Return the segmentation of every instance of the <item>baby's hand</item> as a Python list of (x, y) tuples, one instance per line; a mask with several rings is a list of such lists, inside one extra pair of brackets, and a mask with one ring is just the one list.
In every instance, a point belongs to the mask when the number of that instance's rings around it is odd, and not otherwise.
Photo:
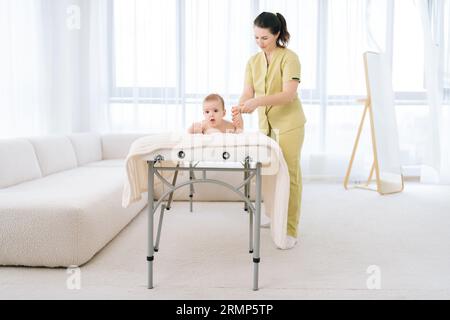
[(239, 121), (241, 117), (240, 106), (233, 106), (232, 109), (232, 120), (236, 127), (236, 122), (238, 122)]
[(197, 123), (193, 123), (191, 127), (189, 128), (188, 132), (194, 134), (199, 133), (203, 133), (204, 129), (203, 123), (201, 122), (195, 122)]
[(242, 116), (240, 110), (240, 106), (236, 106), (232, 107), (232, 121), (235, 128), (242, 128), (243, 126), (243, 121)]
[(233, 118), (232, 123), (233, 121), (233, 125), (237, 128), (240, 128), (242, 126), (242, 122), (240, 118)]
[(233, 117), (237, 116), (241, 111), (240, 110), (240, 106), (233, 106), (232, 109), (232, 113)]
[(202, 132), (203, 131), (207, 130), (209, 126), (208, 125), (208, 121), (206, 120), (202, 120), (201, 125)]

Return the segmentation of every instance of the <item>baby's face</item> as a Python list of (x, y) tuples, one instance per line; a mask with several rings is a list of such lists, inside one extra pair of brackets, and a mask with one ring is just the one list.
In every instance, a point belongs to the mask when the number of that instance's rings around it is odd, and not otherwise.
[(203, 105), (203, 112), (205, 119), (211, 127), (215, 127), (219, 126), (222, 122), (223, 118), (225, 115), (225, 111), (220, 101), (212, 100), (210, 101), (205, 101)]

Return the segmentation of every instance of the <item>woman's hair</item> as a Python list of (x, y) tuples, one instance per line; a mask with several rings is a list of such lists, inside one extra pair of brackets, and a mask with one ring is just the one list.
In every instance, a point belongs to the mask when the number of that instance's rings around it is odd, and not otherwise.
[(210, 94), (206, 97), (205, 97), (203, 102), (212, 101), (218, 101), (222, 106), (225, 111), (224, 99), (218, 94), (212, 93), (214, 94)]
[(254, 21), (254, 26), (261, 28), (270, 29), (271, 34), (275, 35), (279, 32), (279, 36), (277, 40), (277, 46), (284, 48), (286, 47), (290, 39), (290, 35), (287, 29), (287, 24), (285, 18), (279, 13), (263, 12), (259, 15), (258, 15)]

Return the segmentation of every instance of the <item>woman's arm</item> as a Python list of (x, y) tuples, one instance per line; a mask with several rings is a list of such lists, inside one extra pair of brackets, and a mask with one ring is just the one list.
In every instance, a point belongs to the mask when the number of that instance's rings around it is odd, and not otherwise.
[(237, 132), (238, 128), (242, 133), (243, 129), (243, 120), (240, 109), (244, 102), (254, 98), (254, 90), (253, 86), (246, 84), (244, 84), (244, 89), (242, 94), (239, 100), (239, 105), (237, 106), (232, 107), (232, 119), (236, 129)]
[(245, 83), (243, 92), (239, 100), (239, 105), (241, 105), (248, 100), (254, 98), (254, 88), (250, 85), (246, 84)]
[(297, 91), (299, 83), (295, 80), (290, 80), (290, 81), (283, 83), (283, 87), (282, 92), (267, 96), (263, 96), (255, 98), (249, 99), (243, 102), (243, 106), (241, 108), (241, 112), (246, 113), (250, 113), (254, 111), (257, 107), (264, 106), (268, 106), (277, 105), (281, 106), (291, 102), (295, 99), (297, 95)]

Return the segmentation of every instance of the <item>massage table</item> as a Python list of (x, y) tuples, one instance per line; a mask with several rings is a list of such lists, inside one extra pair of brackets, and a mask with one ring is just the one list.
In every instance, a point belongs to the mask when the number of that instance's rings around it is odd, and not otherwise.
[[(193, 135), (183, 141), (176, 141), (176, 143), (155, 143), (150, 138), (146, 141), (136, 142), (134, 160), (145, 161), (148, 177), (147, 181), (148, 201), (148, 228), (147, 251), (148, 277), (148, 288), (153, 289), (153, 264), (155, 257), (155, 252), (159, 252), (159, 247), (164, 215), (171, 207), (174, 192), (178, 189), (184, 187), (189, 187), (190, 212), (193, 210), (194, 184), (209, 183), (220, 185), (234, 192), (244, 203), (244, 210), (249, 213), (249, 252), (252, 256), (253, 266), (253, 290), (258, 290), (258, 286), (260, 255), (260, 230), (262, 191), (262, 170), (267, 170), (278, 158), (274, 156), (274, 146), (273, 141), (263, 135), (235, 135), (227, 134), (222, 136), (208, 137), (201, 135)], [(243, 179), (237, 186), (221, 180), (208, 178), (208, 173), (213, 171), (234, 172), (241, 172)], [(127, 166), (128, 176), (142, 177), (144, 172), (137, 170), (137, 164)], [(155, 184), (158, 180), (166, 188), (156, 200)], [(177, 181), (179, 171), (189, 171), (189, 180), (181, 182)], [(250, 188), (253, 178), (255, 182), (255, 200), (253, 204), (250, 198)], [(160, 216), (155, 240), (155, 215), (159, 208)], [(232, 141), (244, 137), (250, 143), (238, 143)], [(266, 141), (260, 144), (254, 142), (256, 138)], [(125, 196), (124, 204), (131, 202)], [(171, 182), (167, 173), (172, 173)], [(134, 192), (141, 193), (142, 189)], [(143, 188), (142, 183), (138, 190)]]

